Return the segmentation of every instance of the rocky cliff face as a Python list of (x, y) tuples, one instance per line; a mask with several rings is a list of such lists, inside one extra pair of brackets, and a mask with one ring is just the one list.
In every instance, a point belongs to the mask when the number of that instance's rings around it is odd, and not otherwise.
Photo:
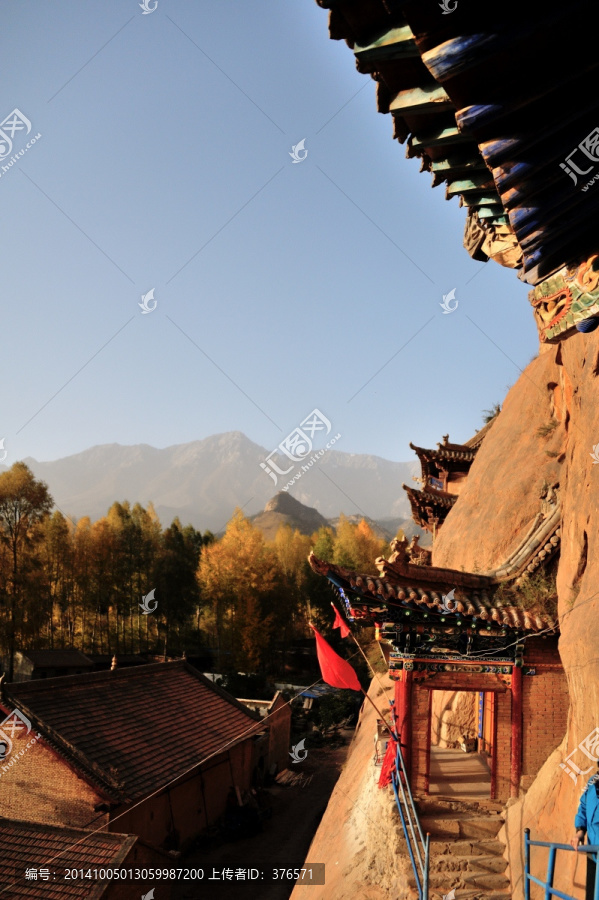
[[(599, 560), (595, 555), (599, 529), (599, 468), (592, 454), (599, 441), (599, 333), (576, 336), (558, 346), (542, 346), (540, 356), (529, 364), (509, 393), (472, 466), (466, 486), (446, 520), (433, 551), (433, 565), (483, 572), (496, 568), (515, 549), (541, 509), (546, 486), (557, 486), (562, 508), (562, 542), (557, 581), (561, 630), (560, 653), (569, 683), (570, 707), (567, 735), (544, 764), (528, 792), (510, 803), (502, 839), (507, 840), (513, 898), (522, 898), (523, 828), (530, 827), (535, 839), (568, 843), (573, 833), (573, 822), (584, 780), (579, 776), (576, 784), (560, 766), (569, 752), (599, 727), (599, 589)], [(312, 857), (327, 861), (327, 876), (336, 862), (347, 865), (347, 881), (337, 879), (328, 897), (342, 896), (343, 884), (351, 897), (355, 888), (382, 870), (396, 873), (394, 887), (385, 875), (360, 896), (383, 898), (402, 896), (403, 882), (394, 862), (395, 848), (384, 823), (372, 831), (367, 815), (383, 815), (379, 793), (362, 782), (367, 755), (358, 743), (347, 765), (352, 771), (343, 774), (314, 843)], [(558, 859), (557, 887), (583, 898), (584, 860), (573, 853)], [(546, 872), (546, 851), (534, 851), (533, 874)], [(581, 768), (596, 771), (590, 760), (579, 750), (572, 758)], [(387, 846), (378, 844), (376, 834), (387, 835)], [(599, 757), (599, 740), (588, 751)]]
[(476, 712), (473, 694), (465, 692), (436, 690), (432, 695), (431, 722), (431, 744), (443, 748), (457, 748), (462, 741), (464, 735), (474, 737), (477, 732)]
[[(597, 619), (599, 562), (594, 554), (599, 524), (599, 495), (593, 448), (599, 441), (599, 335), (578, 335), (557, 346), (543, 346), (541, 355), (529, 365), (507, 396), (502, 410), (475, 460), (465, 490), (448, 517), (433, 551), (433, 564), (483, 571), (500, 564), (538, 511), (544, 484), (558, 484), (562, 510), (562, 540), (557, 582), (561, 631), (560, 652), (569, 683), (570, 705), (568, 732), (561, 746), (549, 757), (527, 794), (509, 806), (505, 831), (514, 897), (522, 897), (522, 830), (528, 826), (536, 839), (569, 843), (583, 782), (580, 776), (575, 783), (560, 766), (569, 752), (599, 726), (599, 623)], [(584, 860), (573, 854), (559, 858), (557, 887), (584, 897)], [(538, 876), (546, 868), (546, 856), (540, 849), (533, 857), (533, 868)], [(583, 769), (596, 769), (580, 750), (571, 759)], [(599, 757), (599, 747), (595, 743), (594, 754)]]

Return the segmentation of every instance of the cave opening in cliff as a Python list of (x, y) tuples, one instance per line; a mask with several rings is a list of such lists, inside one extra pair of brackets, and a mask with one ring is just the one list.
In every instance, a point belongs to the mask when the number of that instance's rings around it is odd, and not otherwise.
[(491, 799), (494, 795), (494, 770), (496, 739), (496, 696), (494, 691), (460, 690), (430, 690), (429, 695), (429, 706), (426, 772), (427, 792), (438, 797), (460, 799)]

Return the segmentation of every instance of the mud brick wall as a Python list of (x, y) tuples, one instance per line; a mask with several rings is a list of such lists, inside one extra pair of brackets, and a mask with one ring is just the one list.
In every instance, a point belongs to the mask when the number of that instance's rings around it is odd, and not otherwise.
[(535, 669), (535, 675), (523, 677), (523, 721), (524, 731), (521, 787), (528, 789), (537, 773), (553, 750), (561, 743), (566, 733), (569, 704), (569, 698), (567, 681), (559, 656), (556, 638), (532, 638), (526, 642), (525, 665)]

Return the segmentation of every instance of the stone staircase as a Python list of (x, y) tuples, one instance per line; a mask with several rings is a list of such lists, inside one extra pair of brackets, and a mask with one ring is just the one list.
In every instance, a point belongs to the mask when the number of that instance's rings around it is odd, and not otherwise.
[[(430, 833), (429, 900), (439, 900), (453, 889), (455, 893), (455, 900), (511, 900), (510, 882), (504, 873), (508, 863), (503, 857), (505, 846), (496, 837), (503, 824), (501, 815), (503, 804), (488, 800), (466, 802), (428, 798), (415, 798), (423, 833)], [(410, 886), (417, 898), (415, 879), (410, 875)]]

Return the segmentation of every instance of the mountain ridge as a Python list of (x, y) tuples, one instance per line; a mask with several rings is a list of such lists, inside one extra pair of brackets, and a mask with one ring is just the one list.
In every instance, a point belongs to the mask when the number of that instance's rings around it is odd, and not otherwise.
[[(46, 481), (57, 505), (65, 514), (77, 518), (89, 516), (92, 521), (104, 516), (113, 502), (127, 500), (145, 505), (152, 502), (163, 524), (168, 524), (175, 516), (201, 530), (222, 531), (237, 506), (249, 517), (263, 512), (267, 504), (302, 465), (284, 457), (278, 461), (281, 469), (293, 467), (287, 476), (277, 475), (277, 483), (259, 466), (269, 457), (269, 451), (252, 441), (239, 430), (212, 435), (199, 440), (157, 448), (145, 443), (130, 445), (114, 443), (98, 445), (54, 461), (39, 461), (31, 457), (24, 459), (37, 477)], [(305, 506), (316, 508), (325, 519), (336, 518), (339, 514), (364, 515), (374, 520), (410, 517), (409, 503), (400, 485), (418, 471), (418, 462), (394, 462), (369, 454), (358, 454), (330, 448), (289, 490), (288, 494)], [(314, 451), (321, 449), (315, 442)], [(0, 471), (9, 468), (5, 463)]]

